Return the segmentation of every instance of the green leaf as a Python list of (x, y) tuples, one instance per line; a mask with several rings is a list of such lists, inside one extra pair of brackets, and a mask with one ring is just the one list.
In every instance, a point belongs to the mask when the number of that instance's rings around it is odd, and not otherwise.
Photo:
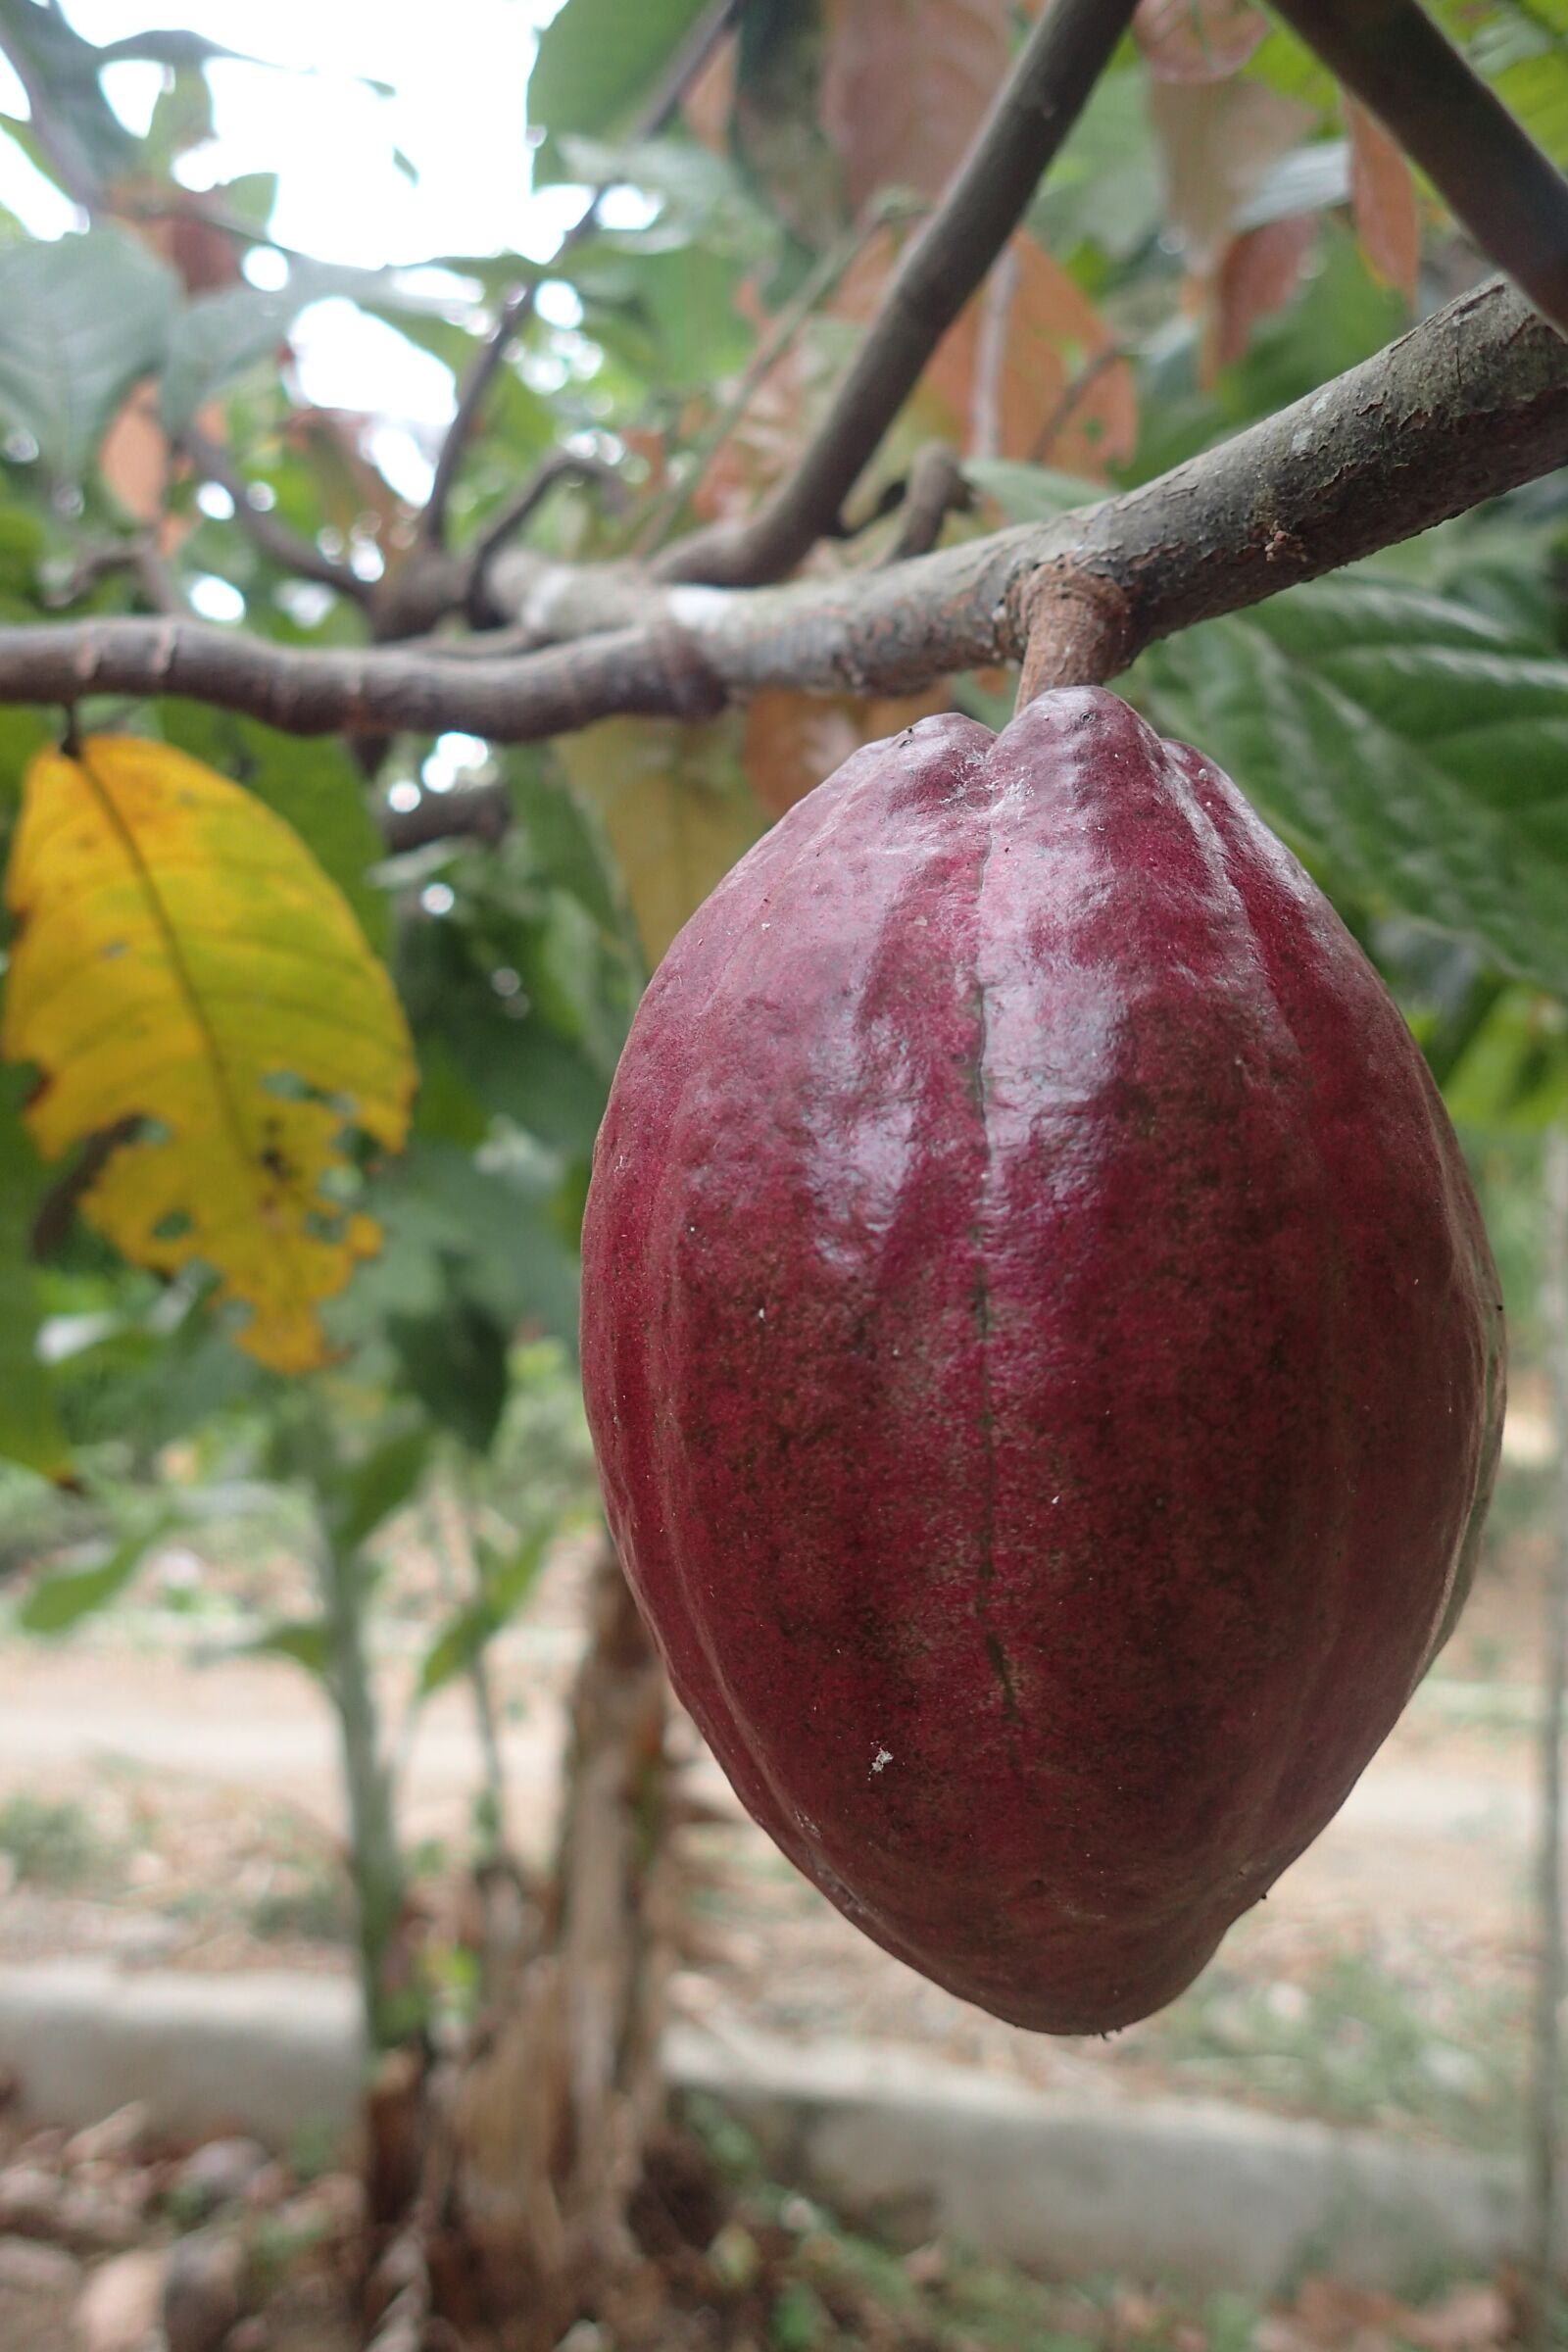
[(70, 1456), (49, 1375), (36, 1350), (40, 1311), (29, 1249), (30, 1230), (50, 1181), (20, 1114), (29, 1081), (19, 1071), (0, 1073), (0, 1455), (45, 1475), (58, 1476), (67, 1469)]
[(170, 70), (153, 111), (140, 159), (140, 173), (171, 177), (178, 158), (215, 136), (212, 97), (206, 75), (187, 63)]
[(0, 0), (0, 24), (11, 57), (27, 67), (46, 95), (52, 137), (41, 159), (41, 168), (80, 202), (81, 185), (67, 185), (71, 179), (105, 183), (136, 170), (138, 145), (111, 108), (100, 81), (101, 53), (71, 26), (59, 7), (37, 5), (35, 0)]
[(400, 1363), (405, 1381), (431, 1418), (472, 1452), (485, 1453), (493, 1443), (506, 1402), (508, 1335), (503, 1326), (473, 1300), (459, 1297), (445, 1311), (421, 1317), (392, 1315), (387, 1320), (387, 1335)]
[(212, 194), (227, 217), (259, 232), (266, 232), (276, 202), (278, 175), (270, 172), (252, 172), (215, 185)]
[(707, 4), (707, 0), (641, 0), (631, 9), (621, 0), (568, 0), (542, 35), (527, 90), (528, 120), (548, 132), (612, 135), (623, 128), (637, 102), (647, 94)]
[(279, 1620), (225, 1654), (234, 1657), (250, 1656), (274, 1657), (294, 1661), (319, 1680), (325, 1680), (329, 1670), (330, 1649), (327, 1627), (321, 1620)]
[[(0, 509), (0, 617), (34, 622), (46, 613), (40, 573), (47, 544), (42, 525), (30, 514), (18, 508)], [(9, 804), (19, 798), (21, 774), (28, 756), (50, 732), (36, 713), (27, 711), (24, 715), (32, 738), (25, 753), (13, 759), (9, 742), (0, 751), (0, 766), (6, 770), (0, 784), (0, 803)], [(14, 705), (0, 715), (0, 721), (14, 728), (19, 714)]]
[(416, 1136), (402, 1158), (388, 1165), (368, 1200), (387, 1238), (383, 1257), (367, 1267), (339, 1309), (333, 1328), (353, 1327), (363, 1316), (401, 1315), (414, 1322), (448, 1314), (455, 1298), (465, 1298), (510, 1332), (522, 1321), (535, 1322), (572, 1347), (578, 1319), (577, 1268), (572, 1250), (551, 1216), (550, 1198), (560, 1180), (559, 1165), (483, 1167), (455, 1145)]
[(694, 143), (688, 136), (663, 135), (627, 146), (567, 135), (559, 141), (564, 163), (573, 179), (591, 187), (621, 179), (661, 201), (660, 226), (759, 264), (776, 255), (779, 241), (778, 223), (749, 191), (730, 158)]
[(160, 366), (178, 303), (178, 280), (143, 245), (114, 229), (99, 229), (50, 242), (0, 250), (0, 407), (35, 440), (51, 473), (74, 480), (87, 469), (105, 430), (132, 384)]
[(1151, 135), (1148, 115), (1148, 75), (1138, 65), (1132, 65), (1102, 75), (1027, 217), (1029, 225), (1046, 249), (1063, 260), (1086, 243), (1119, 262), (1129, 261), (1156, 234), (1161, 223), (1163, 197), (1157, 145)]
[(487, 1608), (481, 1603), (471, 1603), (446, 1624), (425, 1654), (417, 1686), (417, 1698), (426, 1698), (465, 1672), (496, 1631)]
[(247, 286), (237, 286), (201, 297), (180, 309), (172, 323), (160, 392), (160, 415), (166, 432), (177, 438), (202, 408), (254, 365), (273, 359), (301, 305), (301, 297), (289, 291), (265, 291)]
[(656, 378), (663, 391), (705, 387), (742, 363), (755, 343), (755, 332), (737, 311), (736, 296), (745, 266), (734, 256), (692, 243), (666, 246), (658, 230), (643, 238), (601, 239), (572, 266), (569, 275), (586, 305), (591, 330)]
[(417, 1698), (424, 1699), (466, 1670), (526, 1598), (544, 1559), (553, 1528), (548, 1522), (531, 1532), (514, 1553), (503, 1559), (488, 1554), (483, 1560), (484, 1592), (450, 1619), (425, 1654), (417, 1687)]
[(1568, 1109), (1568, 1029), (1562, 1006), (1519, 986), (1501, 987), (1441, 1084), (1453, 1118), (1491, 1129), (1504, 1127), (1540, 1129), (1560, 1122)]
[(103, 1559), (87, 1567), (56, 1570), (37, 1580), (18, 1612), (18, 1623), (22, 1631), (37, 1637), (54, 1637), (70, 1631), (84, 1617), (104, 1607), (122, 1592), (170, 1522), (168, 1516), (126, 1538)]
[(328, 1527), (337, 1552), (347, 1554), (359, 1549), (384, 1521), (409, 1500), (417, 1486), (429, 1454), (432, 1433), (426, 1425), (417, 1422), (382, 1442), (342, 1476), (327, 1497)]
[(524, 843), (531, 868), (573, 896), (608, 931), (620, 933), (627, 917), (617, 896), (608, 850), (594, 819), (577, 801), (564, 779), (547, 774), (537, 751), (531, 747), (503, 755), (503, 771), (514, 827)]
[(1139, 665), (1140, 697), (1163, 728), (1198, 744), (1233, 775), (1271, 822), (1373, 910), (1392, 908), (1473, 942), (1494, 967), (1568, 995), (1568, 662), (1521, 650), (1505, 625), (1460, 603), (1361, 574), (1321, 581), (1169, 641)]
[(978, 492), (997, 506), (1007, 522), (1024, 522), (1054, 519), (1076, 509), (1100, 503), (1106, 496), (1104, 485), (1049, 467), (1013, 460), (980, 459), (965, 461), (964, 474)]

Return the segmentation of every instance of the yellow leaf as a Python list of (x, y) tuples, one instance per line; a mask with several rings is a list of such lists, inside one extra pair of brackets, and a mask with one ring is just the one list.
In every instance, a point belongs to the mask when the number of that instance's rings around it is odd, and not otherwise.
[(6, 883), (16, 924), (0, 1052), (44, 1073), (25, 1116), (45, 1159), (127, 1124), (81, 1202), (83, 1212), (129, 1260), (169, 1275), (197, 1259), (220, 1276), (220, 1296), (250, 1307), (239, 1341), (264, 1363), (290, 1373), (319, 1365), (327, 1350), (317, 1309), (379, 1245), (377, 1227), (341, 1198), (344, 1132), (358, 1128), (393, 1151), (404, 1143), (416, 1074), (407, 1028), (388, 975), (369, 951), (349, 905), (292, 829), (263, 804), (191, 758), (158, 743), (108, 737), (86, 740), (75, 757), (45, 750), (31, 763)]
[(663, 721), (607, 720), (562, 741), (557, 748), (573, 787), (598, 812), (622, 875), (649, 964), (656, 964), (687, 919), (764, 828), (764, 820), (745, 783), (740, 762), (741, 723), (733, 714), (710, 724), (687, 725)]

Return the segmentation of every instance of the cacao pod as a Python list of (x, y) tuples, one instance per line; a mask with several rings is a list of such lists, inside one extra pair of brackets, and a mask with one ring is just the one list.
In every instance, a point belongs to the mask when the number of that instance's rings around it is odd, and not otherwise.
[(612, 1533), (675, 1684), (745, 1803), (789, 1857), (868, 1936), (944, 1986), (1017, 2024), (1058, 2034), (1113, 2029), (1167, 2003), (1343, 1802), (1443, 1641), (1467, 1586), (1498, 1446), (1504, 1351), (1496, 1277), (1458, 1146), (1417, 1048), (1379, 979), (1321, 893), (1220, 771), (1099, 689), (1044, 695), (1000, 734), (949, 714), (858, 752), (748, 854), (677, 938), (638, 1011), (599, 1140), (584, 1235), (583, 1373)]

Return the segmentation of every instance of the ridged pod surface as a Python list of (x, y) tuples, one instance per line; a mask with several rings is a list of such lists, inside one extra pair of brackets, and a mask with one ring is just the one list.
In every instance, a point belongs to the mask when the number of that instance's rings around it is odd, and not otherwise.
[(1008, 2020), (1053, 2033), (1109, 2030), (1167, 2003), (1342, 1803), (1445, 1638), (1467, 1585), (1500, 1433), (1503, 1343), (1495, 1274), (1459, 1149), (1421, 1057), (1384, 986), (1316, 887), (1209, 760), (1159, 738), (1116, 696), (1086, 688), (1042, 696), (1000, 734), (954, 715), (860, 751), (748, 854), (674, 942), (635, 1020), (599, 1142), (585, 1228), (583, 1351), (587, 1402), (613, 1534), (674, 1682), (746, 1805), (793, 1861), (866, 1934), (940, 1984)]

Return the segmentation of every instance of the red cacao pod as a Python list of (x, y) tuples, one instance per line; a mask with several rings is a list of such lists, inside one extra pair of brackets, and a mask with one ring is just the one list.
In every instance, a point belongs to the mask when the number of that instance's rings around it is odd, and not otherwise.
[(584, 1233), (584, 1386), (614, 1538), (677, 1687), (745, 1803), (791, 1859), (866, 1934), (932, 1979), (1007, 2020), (1053, 2033), (1109, 2030), (1167, 2003), (1343, 1802), (1442, 1642), (1464, 1592), (1494, 1466), (1501, 1412), (1502, 1332), (1495, 1274), (1457, 1144), (1418, 1051), (1384, 987), (1320, 892), (1210, 761), (1157, 736), (1113, 694), (1076, 689), (1041, 697), (999, 735), (962, 716), (936, 717), (857, 754), (747, 856), (676, 939), (636, 1018), (600, 1137)]

